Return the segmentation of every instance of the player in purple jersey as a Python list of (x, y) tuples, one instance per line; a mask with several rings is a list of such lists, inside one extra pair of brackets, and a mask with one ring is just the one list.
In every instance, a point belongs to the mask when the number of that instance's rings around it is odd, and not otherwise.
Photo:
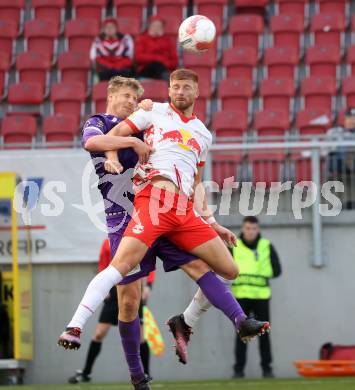
[[(119, 77), (115, 77), (109, 81), (107, 113), (93, 116), (86, 123), (83, 130), (83, 143), (85, 148), (91, 152), (96, 171), (100, 179), (99, 187), (105, 202), (107, 224), (112, 252), (116, 250), (126, 227), (130, 219), (129, 212), (126, 207), (122, 207), (123, 191), (128, 195), (128, 188), (132, 186), (131, 176), (125, 175), (136, 163), (138, 159), (143, 159), (151, 152), (150, 148), (138, 138), (132, 137), (109, 137), (104, 135), (123, 118), (127, 117), (133, 111), (142, 92), (141, 86), (136, 80)], [(149, 272), (155, 268), (156, 255), (162, 259), (165, 270), (170, 271), (181, 268), (198, 284), (205, 295), (214, 306), (218, 308), (233, 322), (234, 326), (238, 323), (240, 334), (245, 337), (258, 335), (263, 327), (263, 323), (251, 319), (247, 319), (244, 313), (233, 297), (228, 289), (210, 270), (206, 264), (192, 255), (178, 249), (164, 238), (160, 238), (150, 249), (140, 264), (134, 269), (120, 282), (118, 287), (119, 315), (119, 327), (126, 358), (134, 388), (140, 390), (150, 390), (149, 378), (144, 375), (139, 353), (140, 337), (140, 330), (138, 312), (141, 290), (141, 278), (147, 276)], [(65, 348), (74, 349), (80, 347), (80, 334), (86, 321), (89, 317), (87, 312), (92, 313), (92, 308), (82, 303), (71, 322), (61, 336), (58, 343)], [(118, 158), (121, 164), (122, 175), (116, 175), (117, 180), (113, 180), (114, 175), (109, 175), (110, 180), (106, 180), (104, 165), (104, 151), (119, 150)], [(234, 275), (225, 275), (231, 279), (235, 279)], [(100, 288), (95, 290), (100, 295)]]

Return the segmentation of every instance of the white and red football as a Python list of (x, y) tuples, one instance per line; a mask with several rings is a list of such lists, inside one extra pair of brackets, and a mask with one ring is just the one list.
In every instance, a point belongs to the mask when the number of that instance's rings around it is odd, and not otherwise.
[(214, 45), (214, 41), (216, 36), (216, 29), (214, 23), (208, 18), (204, 16), (200, 15), (193, 15), (182, 22), (179, 28), (179, 42), (183, 49), (191, 52), (200, 53), (206, 51)]

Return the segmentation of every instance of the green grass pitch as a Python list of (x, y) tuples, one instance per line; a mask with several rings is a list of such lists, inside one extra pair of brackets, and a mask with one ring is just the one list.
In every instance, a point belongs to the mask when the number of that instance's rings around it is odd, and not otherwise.
[[(326, 390), (355, 390), (355, 378), (316, 378), (314, 379), (286, 379), (264, 380), (245, 380), (227, 381), (217, 380), (213, 381), (179, 382), (155, 382), (151, 385), (153, 390), (235, 390)], [(128, 384), (82, 384), (78, 385), (44, 385), (6, 386), (2, 386), (0, 390), (13, 390), (17, 387), (22, 390), (113, 390), (130, 390), (133, 388)]]

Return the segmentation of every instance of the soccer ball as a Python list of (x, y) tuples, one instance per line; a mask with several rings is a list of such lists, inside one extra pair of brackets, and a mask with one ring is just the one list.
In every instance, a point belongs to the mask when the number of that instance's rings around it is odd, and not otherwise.
[(179, 42), (183, 49), (191, 52), (200, 53), (206, 51), (213, 46), (216, 33), (216, 29), (214, 23), (208, 18), (204, 16), (200, 15), (193, 15), (182, 22), (179, 28)]

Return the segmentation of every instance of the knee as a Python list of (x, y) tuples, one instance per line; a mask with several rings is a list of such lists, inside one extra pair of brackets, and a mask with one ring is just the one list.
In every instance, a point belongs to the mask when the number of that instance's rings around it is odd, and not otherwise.
[(187, 274), (189, 276), (195, 281), (202, 277), (206, 272), (210, 271), (210, 269), (207, 265), (206, 263), (201, 260), (195, 260), (191, 262), (186, 264), (181, 267)]
[(98, 342), (102, 342), (106, 335), (106, 331), (105, 333), (104, 331), (100, 329), (101, 330), (96, 330), (95, 334), (94, 341)]
[(221, 276), (228, 280), (235, 280), (239, 275), (239, 267), (233, 262), (226, 272), (222, 275)]
[(123, 318), (128, 322), (135, 320), (137, 316), (139, 307), (139, 302), (135, 301), (137, 300), (130, 299), (128, 297), (121, 300), (119, 310), (120, 314), (120, 318)]

